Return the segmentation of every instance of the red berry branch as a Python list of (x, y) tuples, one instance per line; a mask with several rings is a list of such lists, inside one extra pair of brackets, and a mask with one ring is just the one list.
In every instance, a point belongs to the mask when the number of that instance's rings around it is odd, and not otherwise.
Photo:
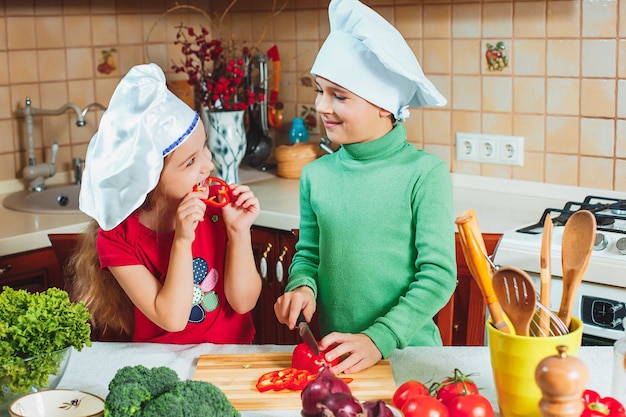
[(178, 28), (174, 44), (181, 45), (181, 50), (184, 57), (180, 65), (173, 64), (171, 68), (177, 73), (185, 72), (188, 77), (188, 83), (194, 87), (195, 100), (206, 107), (211, 111), (224, 110), (245, 110), (257, 100), (264, 101), (263, 93), (257, 95), (247, 88), (245, 81), (247, 67), (246, 63), (250, 53), (247, 47), (242, 48), (241, 56), (234, 58), (226, 58), (221, 39), (211, 39), (209, 31), (206, 27), (201, 27), (200, 33), (196, 33), (193, 27), (188, 27), (181, 24)]

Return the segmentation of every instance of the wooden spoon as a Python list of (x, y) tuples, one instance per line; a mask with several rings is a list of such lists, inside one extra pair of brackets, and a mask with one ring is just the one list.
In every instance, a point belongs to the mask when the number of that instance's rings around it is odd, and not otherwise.
[(596, 222), (595, 217), (589, 210), (579, 210), (570, 216), (565, 225), (562, 240), (562, 259), (563, 290), (561, 302), (558, 315), (568, 328), (570, 327), (574, 298), (589, 262), (590, 257), (593, 249), (596, 232)]
[(529, 336), (530, 323), (535, 312), (536, 306), (536, 291), (532, 280), (527, 273), (515, 267), (509, 266), (503, 266), (493, 276), (493, 287), (497, 298), (515, 330), (516, 335)]
[[(553, 225), (551, 216), (548, 212), (544, 220), (544, 224), (540, 258), (540, 302), (549, 309), (550, 305), (551, 273), (551, 242)], [(550, 318), (548, 312), (540, 308), (539, 315), (539, 330), (538, 335), (548, 335), (550, 328)]]

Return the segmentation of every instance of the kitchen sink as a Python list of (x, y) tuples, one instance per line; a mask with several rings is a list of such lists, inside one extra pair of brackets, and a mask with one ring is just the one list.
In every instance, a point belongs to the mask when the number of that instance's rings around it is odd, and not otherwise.
[(80, 185), (76, 184), (69, 184), (65, 185), (55, 185), (49, 186), (42, 191), (38, 192), (27, 190), (16, 192), (7, 196), (3, 202), (4, 207), (18, 211), (47, 214), (76, 214), (81, 213), (79, 209), (79, 195)]

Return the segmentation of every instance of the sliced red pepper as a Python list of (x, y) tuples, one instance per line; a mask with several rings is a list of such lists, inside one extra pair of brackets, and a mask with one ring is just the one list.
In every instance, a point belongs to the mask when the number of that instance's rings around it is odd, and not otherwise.
[(205, 191), (208, 187), (208, 197), (201, 200), (207, 204), (218, 208), (222, 208), (232, 201), (233, 198), (231, 189), (226, 182), (219, 178), (213, 177), (208, 177), (206, 187), (198, 187), (196, 184), (193, 188), (193, 191)]
[(286, 368), (281, 370), (273, 371), (269, 372), (262, 375), (257, 382), (256, 387), (258, 391), (263, 392), (270, 390), (279, 391), (283, 390), (288, 388), (290, 382), (298, 371), (294, 368)]
[[(291, 390), (302, 390), (311, 380), (315, 378), (315, 375), (312, 375), (309, 371), (305, 370), (297, 370), (293, 375), (291, 379), (288, 384), (287, 388)], [(311, 379), (310, 377), (314, 377)]]
[(619, 401), (612, 397), (602, 397), (595, 391), (587, 389), (583, 392), (582, 399), (584, 406), (584, 410), (580, 417), (594, 417), (617, 416), (623, 417), (626, 411), (623, 405)]

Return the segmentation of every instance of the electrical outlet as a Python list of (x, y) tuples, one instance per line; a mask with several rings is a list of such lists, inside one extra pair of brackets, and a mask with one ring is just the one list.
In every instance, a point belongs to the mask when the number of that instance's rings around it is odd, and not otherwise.
[(469, 133), (462, 133), (458, 132), (456, 135), (456, 159), (459, 161), (475, 162), (479, 162), (479, 144), (478, 135)]
[(500, 149), (499, 160), (502, 165), (524, 166), (524, 138), (520, 136), (501, 136), (499, 140), (500, 142)]
[(498, 159), (499, 154), (498, 149), (498, 137), (491, 137), (487, 135), (481, 135), (479, 141), (479, 162), (491, 163), (495, 163)]
[(523, 166), (524, 162), (524, 137), (471, 133), (459, 133), (456, 134), (456, 160), (463, 161), (485, 163), (502, 165)]

